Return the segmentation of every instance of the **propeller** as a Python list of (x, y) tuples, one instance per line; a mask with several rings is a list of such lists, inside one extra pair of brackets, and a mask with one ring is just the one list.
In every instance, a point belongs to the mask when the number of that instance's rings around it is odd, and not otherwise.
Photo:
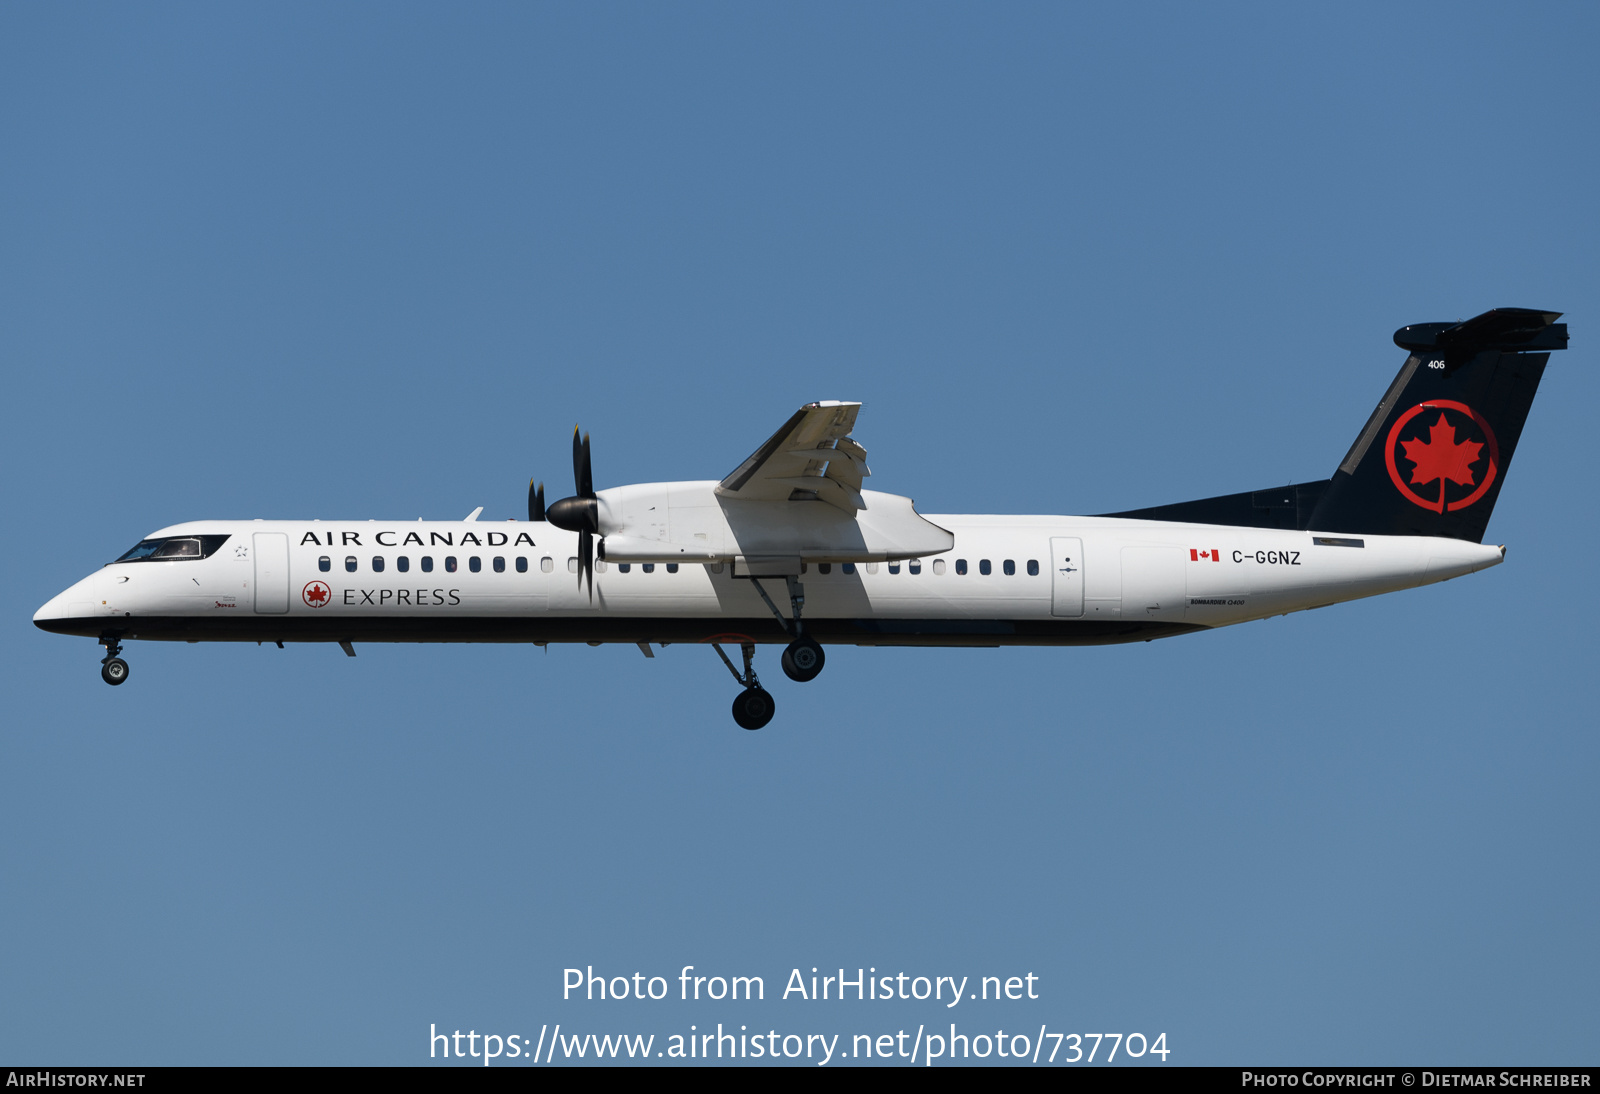
[(576, 425), (573, 440), (573, 458), (576, 492), (574, 496), (561, 499), (551, 504), (545, 514), (548, 522), (562, 529), (578, 533), (579, 564), (578, 583), (581, 588), (587, 578), (591, 599), (593, 594), (594, 537), (598, 532), (598, 501), (593, 489), (589, 435), (581, 433)]
[(535, 487), (534, 481), (530, 479), (528, 491), (528, 519), (532, 522), (541, 522), (546, 521), (544, 493), (544, 486), (542, 482)]

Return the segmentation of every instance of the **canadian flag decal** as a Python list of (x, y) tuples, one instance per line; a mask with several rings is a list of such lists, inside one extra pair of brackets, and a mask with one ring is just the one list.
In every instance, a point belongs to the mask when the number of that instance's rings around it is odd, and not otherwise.
[(1220, 551), (1214, 548), (1210, 550), (1204, 550), (1190, 549), (1191, 561), (1209, 560), (1215, 562), (1220, 560)]

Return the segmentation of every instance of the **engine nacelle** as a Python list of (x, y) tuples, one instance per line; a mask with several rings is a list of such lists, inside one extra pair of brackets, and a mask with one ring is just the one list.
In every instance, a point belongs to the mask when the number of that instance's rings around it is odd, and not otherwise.
[(792, 562), (875, 562), (937, 555), (954, 547), (954, 535), (917, 514), (911, 498), (874, 491), (861, 491), (867, 509), (851, 514), (820, 500), (739, 500), (716, 495), (715, 480), (621, 486), (598, 492), (598, 525), (601, 538), (601, 558), (616, 562), (727, 562), (760, 568)]

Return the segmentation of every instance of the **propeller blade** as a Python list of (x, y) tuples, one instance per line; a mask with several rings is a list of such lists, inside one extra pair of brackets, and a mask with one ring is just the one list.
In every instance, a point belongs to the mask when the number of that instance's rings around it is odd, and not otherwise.
[(573, 439), (573, 463), (576, 492), (574, 496), (560, 499), (552, 504), (545, 513), (545, 519), (553, 526), (578, 533), (578, 585), (583, 588), (587, 579), (589, 597), (593, 599), (593, 576), (595, 555), (594, 536), (598, 531), (598, 500), (593, 488), (589, 437), (575, 424)]
[(544, 486), (542, 482), (535, 488), (534, 481), (530, 478), (528, 497), (528, 519), (532, 522), (542, 522), (546, 520), (545, 511)]
[(579, 533), (579, 569), (578, 580), (581, 589), (587, 576), (589, 597), (593, 600), (593, 573), (594, 557), (593, 538), (592, 534), (586, 529)]
[(583, 434), (580, 442), (579, 429), (575, 425), (573, 454), (574, 460), (575, 493), (577, 497), (585, 498), (594, 497), (590, 449), (590, 439), (588, 434)]

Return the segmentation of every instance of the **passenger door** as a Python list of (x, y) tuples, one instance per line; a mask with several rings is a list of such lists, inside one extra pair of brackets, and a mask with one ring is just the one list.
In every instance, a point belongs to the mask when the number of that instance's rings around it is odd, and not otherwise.
[(288, 536), (284, 533), (254, 533), (253, 538), (254, 572), (255, 579), (254, 600), (256, 614), (283, 614), (289, 611), (289, 557)]
[(1081, 617), (1084, 611), (1083, 548), (1081, 539), (1072, 537), (1052, 537), (1051, 542), (1052, 594), (1052, 615), (1059, 617)]

